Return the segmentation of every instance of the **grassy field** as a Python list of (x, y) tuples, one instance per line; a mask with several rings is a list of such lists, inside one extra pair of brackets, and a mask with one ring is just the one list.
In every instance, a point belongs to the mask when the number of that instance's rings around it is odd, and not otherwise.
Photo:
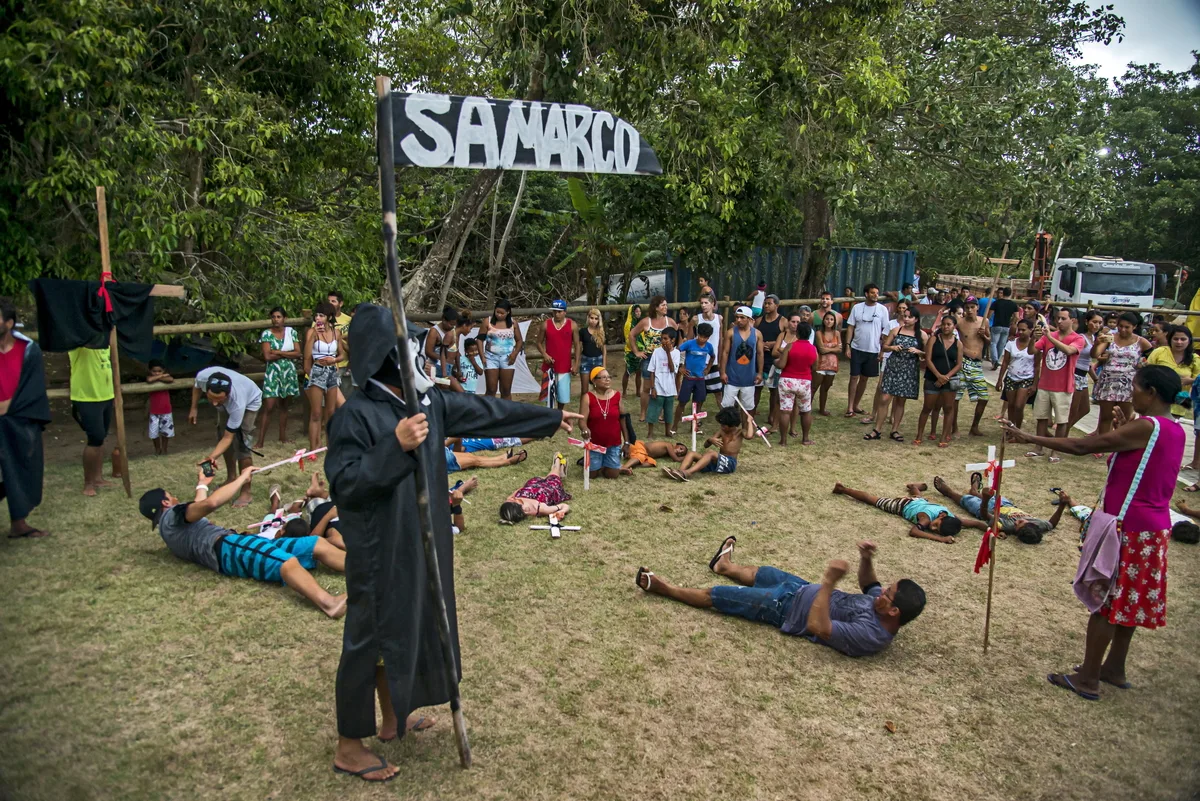
[[(971, 573), (979, 537), (970, 533), (954, 546), (907, 538), (904, 522), (829, 493), (835, 480), (884, 494), (903, 494), (903, 483), (943, 475), (957, 487), (965, 483), (964, 463), (981, 460), (998, 431), (989, 414), (985, 439), (960, 439), (950, 449), (861, 440), (865, 427), (838, 417), (816, 421), (816, 447), (747, 445), (735, 477), (704, 476), (681, 486), (650, 470), (582, 492), (579, 468), (572, 467), (573, 521), (584, 528), (552, 543), (544, 533), (497, 526), (495, 509), (504, 496), (547, 465), (561, 440), (533, 445), (526, 465), (482, 472), (455, 555), (464, 668), (462, 691), (475, 754), (475, 768), (460, 771), (446, 708), (432, 731), (377, 748), (402, 768), (398, 780), (381, 788), (332, 774), (334, 731), (333, 686), (343, 628), (283, 588), (223, 577), (174, 558), (117, 487), (90, 501), (79, 496), (79, 467), (59, 461), (46, 472), (46, 500), (32, 522), (49, 525), (55, 536), (39, 541), (0, 541), (0, 579), (9, 594), (0, 623), (0, 797), (18, 799), (351, 799), (389, 797), (455, 799), (763, 798), (982, 799), (1165, 799), (1192, 797), (1200, 784), (1194, 745), (1200, 737), (1199, 549), (1172, 545), (1167, 629), (1134, 637), (1128, 692), (1104, 686), (1102, 703), (1087, 703), (1046, 683), (1046, 672), (1070, 668), (1081, 656), (1086, 615), (1069, 588), (1077, 558), (1077, 525), (1069, 520), (1040, 546), (1000, 543), (990, 654), (981, 651), (986, 576)], [(646, 596), (632, 584), (639, 564), (690, 587), (718, 583), (705, 566), (723, 536), (738, 535), (738, 562), (774, 564), (815, 580), (830, 558), (856, 559), (855, 541), (873, 538), (881, 580), (911, 576), (926, 588), (930, 605), (881, 656), (855, 660), (768, 628)], [(1050, 514), (1048, 486), (1064, 486), (1081, 502), (1092, 502), (1103, 479), (1103, 464), (1090, 458), (1035, 464), (1019, 458), (1004, 490), (1031, 512)], [(198, 450), (138, 459), (132, 465), (135, 494), (158, 484), (190, 496)], [(218, 522), (245, 526), (263, 513), (267, 482), (260, 483), (252, 512), (222, 509)], [(291, 469), (278, 474), (291, 498), (302, 492), (306, 477)], [(319, 571), (318, 580), (333, 592), (345, 587), (339, 575)], [(833, 410), (844, 409), (842, 383)]]

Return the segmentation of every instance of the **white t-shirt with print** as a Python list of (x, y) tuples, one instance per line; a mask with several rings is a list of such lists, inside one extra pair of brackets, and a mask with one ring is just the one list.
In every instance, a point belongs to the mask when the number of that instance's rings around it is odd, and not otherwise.
[(1010, 356), (1009, 367), (1007, 375), (1015, 381), (1027, 380), (1033, 378), (1035, 366), (1035, 354), (1031, 354), (1025, 349), (1019, 348), (1014, 340), (1010, 340), (1003, 351)]
[(670, 351), (671, 361), (668, 360), (668, 353), (666, 349), (659, 347), (653, 352), (648, 368), (654, 378), (656, 395), (667, 397), (673, 397), (677, 395), (676, 374), (680, 368), (681, 354), (677, 348)]
[(852, 349), (864, 352), (879, 353), (881, 349), (881, 342), (884, 333), (889, 330), (890, 317), (887, 307), (880, 302), (870, 306), (864, 302), (857, 304), (853, 307), (846, 324), (856, 327), (851, 343)]

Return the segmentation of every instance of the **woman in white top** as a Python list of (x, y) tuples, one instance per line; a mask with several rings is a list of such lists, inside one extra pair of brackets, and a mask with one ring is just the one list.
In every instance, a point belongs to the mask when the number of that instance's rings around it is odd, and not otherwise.
[(1035, 362), (1035, 353), (1032, 324), (1027, 319), (1020, 319), (1015, 326), (1015, 338), (1009, 340), (1005, 348), (997, 380), (997, 384), (1007, 396), (1008, 410), (1008, 418), (1017, 428), (1021, 427), (1027, 399), (1033, 385)]
[(337, 314), (328, 302), (319, 303), (314, 312), (314, 324), (306, 334), (303, 352), (305, 373), (309, 376), (305, 386), (305, 392), (310, 408), (308, 428), (310, 450), (320, 447), (321, 430), (344, 400), (339, 388), (337, 363), (348, 356), (343, 334), (332, 324)]
[(1087, 345), (1080, 349), (1075, 368), (1074, 390), (1069, 418), (1069, 427), (1073, 428), (1075, 424), (1090, 412), (1090, 391), (1088, 381), (1089, 375), (1094, 381), (1096, 377), (1092, 364), (1091, 354), (1097, 335), (1103, 326), (1103, 316), (1095, 309), (1088, 311), (1079, 318), (1080, 333)]

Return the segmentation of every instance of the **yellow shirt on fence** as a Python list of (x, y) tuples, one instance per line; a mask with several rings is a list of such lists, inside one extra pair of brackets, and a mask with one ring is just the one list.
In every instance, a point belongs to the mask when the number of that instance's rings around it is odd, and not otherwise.
[(71, 401), (94, 402), (112, 400), (114, 396), (113, 379), (109, 348), (105, 347), (101, 349), (79, 348), (69, 351), (70, 367), (70, 397)]

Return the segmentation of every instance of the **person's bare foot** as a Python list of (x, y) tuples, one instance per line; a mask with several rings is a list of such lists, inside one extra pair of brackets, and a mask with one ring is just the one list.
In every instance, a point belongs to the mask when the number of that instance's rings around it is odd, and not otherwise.
[(360, 778), (369, 782), (381, 782), (391, 780), (397, 773), (399, 769), (365, 747), (361, 740), (345, 738), (339, 738), (333, 763), (335, 768), (354, 774), (378, 765), (382, 765), (379, 769), (361, 774)]
[(325, 614), (332, 619), (337, 619), (343, 617), (347, 610), (347, 594), (330, 596), (328, 601), (317, 604)]
[(919, 483), (915, 482), (906, 484), (906, 487), (911, 494), (914, 494), (928, 490), (928, 485), (923, 482)]
[(947, 495), (949, 489), (948, 485), (941, 476), (935, 476), (933, 484), (936, 490), (943, 495)]
[(111, 482), (101, 477), (94, 482), (93, 486), (98, 487), (103, 487), (112, 486), (113, 482)]
[(464, 496), (468, 494), (477, 488), (479, 484), (479, 478), (473, 475), (472, 477), (464, 481), (462, 485), (459, 489)]
[[(425, 731), (436, 725), (436, 718), (429, 716), (424, 716), (413, 713), (406, 719), (406, 732), (418, 732)], [(381, 723), (377, 733), (377, 738), (382, 742), (389, 742), (397, 738), (398, 732), (397, 720), (394, 715), (388, 714)]]
[(845, 489), (844, 485), (840, 482), (836, 482), (831, 493), (836, 494), (844, 494)]
[(97, 495), (96, 487), (90, 484), (85, 486), (82, 492), (83, 495), (89, 497), (93, 497)]
[(978, 437), (983, 436), (982, 432), (977, 429), (979, 428), (973, 428), (969, 430), (969, 435), (973, 437)]
[(815, 441), (811, 439), (807, 439), (802, 441), (802, 446), (807, 446), (814, 445)]
[(721, 554), (717, 560), (712, 564), (712, 570), (719, 575), (724, 575), (724, 571), (732, 564), (731, 559), (732, 547), (736, 542), (736, 537), (730, 535), (722, 543), (719, 552)]
[(830, 416), (830, 412), (822, 409), (817, 412), (822, 416)]
[(251, 502), (251, 496), (247, 493), (243, 493), (230, 505), (234, 508), (244, 508), (249, 506)]
[(622, 468), (618, 471), (620, 475), (632, 475), (634, 471), (630, 468)]

